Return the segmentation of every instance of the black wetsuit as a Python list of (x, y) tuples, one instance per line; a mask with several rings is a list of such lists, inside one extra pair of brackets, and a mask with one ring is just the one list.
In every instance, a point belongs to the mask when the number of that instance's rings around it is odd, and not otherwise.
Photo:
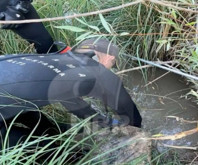
[[(71, 112), (81, 118), (85, 118), (96, 113), (82, 98), (82, 96), (91, 96), (100, 99), (108, 106), (115, 110), (124, 119), (127, 124), (133, 125), (139, 127), (141, 126), (141, 117), (135, 105), (126, 91), (118, 77), (98, 63), (85, 56), (78, 56), (66, 54), (61, 55), (59, 54), (44, 54), (40, 55), (12, 55), (0, 56), (0, 129), (3, 139), (7, 131), (6, 128), (6, 123), (8, 127), (15, 117), (17, 122), (22, 123), (28, 127), (26, 128), (13, 126), (9, 133), (10, 137), (9, 145), (11, 146), (15, 145), (20, 138), (28, 135), (34, 128), (37, 125), (34, 135), (39, 136), (45, 132), (50, 135), (58, 134), (54, 131), (55, 125), (44, 115), (38, 112), (37, 108), (52, 103), (59, 102), (67, 108)], [(52, 46), (54, 41), (44, 27), (42, 23), (32, 23), (30, 24), (24, 24), (16, 28), (12, 28), (12, 30), (31, 43), (34, 43), (37, 53), (56, 52), (57, 50), (56, 46)], [(23, 14), (26, 19), (40, 18), (31, 4), (28, 13)], [(5, 0), (0, 0), (0, 12), (5, 12), (10, 1), (15, 2), (21, 0), (13, 0), (9, 1)], [(99, 115), (94, 118), (94, 120), (104, 119)]]
[[(36, 114), (31, 111), (37, 109), (36, 106), (40, 107), (52, 103), (59, 102), (67, 108), (72, 113), (76, 115), (80, 118), (85, 118), (96, 113), (86, 102), (82, 100), (82, 96), (92, 96), (106, 102), (106, 104), (117, 112), (128, 124), (139, 127), (141, 126), (141, 117), (135, 105), (123, 86), (121, 80), (113, 73), (97, 62), (85, 56), (78, 56), (66, 53), (67, 54), (45, 55), (12, 55), (0, 56), (0, 115), (1, 113), (0, 122), (2, 126), (4, 121), (9, 121), (22, 111), (23, 116), (20, 118), (26, 121), (31, 127), (31, 120), (27, 120), (33, 116), (27, 114), (29, 113)], [(41, 125), (42, 129), (48, 128), (49, 126), (46, 127)], [(33, 120), (33, 124), (37, 119)], [(95, 117), (100, 119), (100, 116)]]

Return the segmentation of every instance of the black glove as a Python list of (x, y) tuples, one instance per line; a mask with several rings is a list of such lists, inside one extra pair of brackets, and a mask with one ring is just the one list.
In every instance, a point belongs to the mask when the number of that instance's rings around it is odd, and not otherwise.
[[(19, 11), (15, 9), (12, 7), (7, 7), (7, 10), (5, 12), (1, 12), (0, 15), (0, 20), (10, 21), (13, 20), (21, 20), (25, 19), (24, 15)], [(14, 29), (20, 27), (21, 24), (2, 24), (1, 27), (3, 29)]]
[[(0, 13), (0, 20), (10, 21), (13, 20), (21, 20), (25, 19), (25, 18), (24, 14), (28, 13), (31, 1), (32, 0), (28, 1), (30, 0), (26, 1), (18, 1), (14, 4), (10, 4), (7, 8), (6, 11)], [(23, 24), (5, 24), (0, 27), (3, 29), (15, 29), (21, 26)]]
[(20, 0), (14, 5), (12, 6), (15, 6), (15, 9), (21, 12), (26, 14), (27, 12), (28, 14), (30, 7), (30, 3), (33, 1), (31, 0)]

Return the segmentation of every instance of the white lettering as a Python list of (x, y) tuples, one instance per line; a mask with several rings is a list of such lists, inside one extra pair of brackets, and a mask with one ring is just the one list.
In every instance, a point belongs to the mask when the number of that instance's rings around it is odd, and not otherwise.
[(58, 68), (54, 68), (56, 69), (52, 69), (57, 73), (61, 73), (61, 72)]
[(81, 77), (86, 77), (86, 75), (84, 74), (79, 73), (78, 75)]
[(47, 66), (49, 64), (47, 63), (42, 63), (42, 65)]
[(21, 65), (25, 65), (25, 63), (23, 62), (19, 62), (16, 64), (23, 66)]
[(26, 58), (27, 61), (32, 61), (32, 59)]
[(24, 65), (27, 63), (20, 63), (19, 65), (23, 66)]
[(44, 62), (42, 61), (37, 62), (40, 64), (41, 64)]
[(21, 62), (19, 62), (15, 60), (10, 59), (8, 60), (7, 61), (7, 62), (15, 64), (20, 65), (22, 66), (26, 64), (27, 63)]
[(13, 62), (13, 60), (11, 59), (9, 60), (6, 61), (8, 62)]
[(58, 59), (52, 59), (53, 61), (58, 62), (60, 60)]
[(52, 65), (47, 66), (51, 69), (56, 68)]
[(72, 69), (72, 68), (76, 68), (77, 67), (71, 64), (67, 64), (66, 66)]
[(60, 73), (58, 74), (62, 77), (65, 76), (65, 73)]

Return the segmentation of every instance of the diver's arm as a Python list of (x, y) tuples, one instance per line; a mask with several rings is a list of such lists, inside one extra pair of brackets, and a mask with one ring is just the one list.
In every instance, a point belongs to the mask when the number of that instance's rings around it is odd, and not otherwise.
[(89, 96), (93, 96), (93, 97), (101, 99), (106, 105), (110, 107), (117, 112), (118, 115), (122, 120), (125, 124), (134, 126), (139, 127), (141, 127), (141, 123), (142, 119), (138, 110), (135, 104), (128, 93), (124, 87), (122, 82), (119, 78), (119, 77), (101, 65), (97, 65), (99, 66), (95, 68), (96, 69), (92, 68), (93, 73), (95, 73), (95, 76), (97, 80), (94, 87), (90, 93)]
[[(33, 43), (36, 49), (37, 53), (41, 53), (56, 52), (58, 48), (52, 43), (54, 42), (51, 36), (42, 23), (29, 23), (25, 24), (6, 24), (2, 25), (1, 29), (10, 29), (12, 30), (30, 43), (32, 44)], [(31, 0), (10, 0), (7, 4), (3, 1), (1, 2), (3, 6), (0, 11), (0, 20), (6, 20), (4, 21), (13, 20), (36, 19), (40, 18), (38, 14), (34, 8), (31, 4)], [(5, 11), (1, 10), (5, 9)]]
[[(56, 45), (52, 44), (54, 43), (53, 39), (42, 23), (31, 23), (27, 24), (24, 24), (20, 27), (12, 30), (23, 38), (27, 40), (28, 42), (32, 44), (33, 43), (36, 49), (37, 53), (41, 54), (44, 53), (48, 53), (57, 52), (58, 50), (56, 46)], [(32, 5), (30, 5), (29, 11), (25, 16), (26, 19), (38, 19), (40, 18), (38, 14)]]

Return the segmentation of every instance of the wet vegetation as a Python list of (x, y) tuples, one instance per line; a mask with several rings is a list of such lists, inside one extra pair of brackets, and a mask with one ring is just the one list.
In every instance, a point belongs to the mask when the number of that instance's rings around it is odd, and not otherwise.
[[(119, 45), (121, 49), (117, 67), (119, 71), (145, 65), (145, 64), (138, 59), (143, 59), (151, 62), (158, 61), (172, 61), (164, 67), (180, 72), (179, 71), (198, 77), (198, 14), (191, 11), (197, 11), (198, 5), (196, 0), (175, 0), (162, 2), (167, 5), (152, 3), (147, 1), (122, 9), (101, 14), (58, 21), (48, 22), (44, 23), (46, 27), (56, 41), (61, 41), (72, 46), (86, 38), (95, 37), (105, 37)], [(35, 0), (33, 4), (42, 18), (76, 14), (100, 10), (117, 6), (125, 3), (132, 2), (129, 0), (74, 0), (58, 0), (54, 1), (46, 0)], [(0, 30), (0, 54), (25, 53), (30, 53), (35, 52), (32, 46), (11, 31), (6, 31)], [(55, 164), (63, 164), (64, 160), (68, 159), (71, 154), (72, 150), (69, 146), (75, 146), (74, 149), (84, 144), (83, 140), (76, 145), (75, 136), (79, 130), (76, 126), (60, 137), (52, 137), (64, 145), (69, 147), (65, 148), (66, 153), (57, 159), (54, 156), (50, 163)], [(5, 162), (21, 164), (25, 161), (33, 163), (36, 157), (28, 157), (25, 150), (21, 150), (26, 146), (19, 146), (12, 149), (8, 152), (2, 153), (0, 160), (1, 164), (8, 164)], [(191, 83), (192, 89), (190, 93), (186, 93), (188, 97), (194, 97), (198, 104), (198, 81), (186, 77), (186, 81)], [(154, 154), (153, 162), (157, 164), (167, 164), (161, 157), (165, 154)], [(89, 159), (90, 152), (85, 159), (81, 159), (77, 164), (88, 164), (92, 161), (85, 162)], [(175, 157), (169, 161), (173, 164), (180, 164), (179, 160)], [(140, 69), (146, 80), (146, 76), (147, 69)], [(81, 122), (81, 127), (87, 124), (87, 120)], [(41, 152), (45, 152), (45, 149), (41, 150), (37, 149)], [(42, 141), (44, 137), (37, 139)], [(180, 10), (177, 8), (183, 8)]]

